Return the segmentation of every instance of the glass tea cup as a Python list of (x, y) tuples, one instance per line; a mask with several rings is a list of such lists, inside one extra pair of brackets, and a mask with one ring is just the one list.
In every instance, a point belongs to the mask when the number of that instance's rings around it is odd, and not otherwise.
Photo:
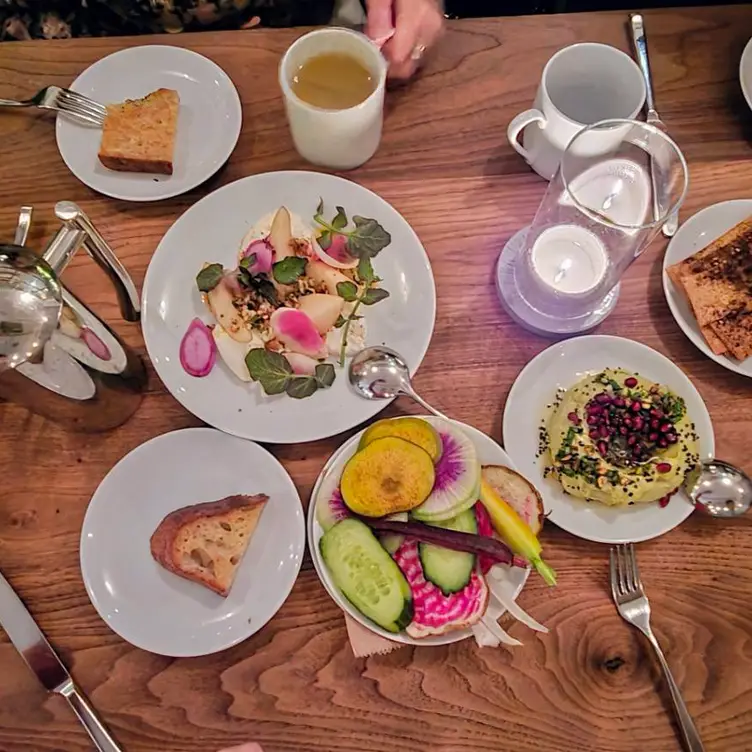
[[(359, 167), (371, 158), (379, 146), (382, 130), (387, 64), (377, 45), (362, 33), (343, 28), (324, 28), (309, 33), (296, 40), (285, 53), (279, 68), (279, 81), (283, 93), (288, 120), (296, 149), (303, 158), (314, 164), (332, 169), (347, 170)], [(375, 84), (373, 91), (360, 104), (344, 109), (325, 109), (311, 104), (298, 97), (293, 89), (293, 79), (304, 64), (313, 58), (328, 53), (341, 53), (353, 57), (368, 70)]]
[(618, 281), (632, 262), (645, 250), (667, 219), (680, 209), (689, 184), (686, 160), (675, 142), (660, 129), (638, 120), (605, 120), (582, 129), (567, 146), (557, 172), (546, 191), (532, 224), (515, 234), (504, 247), (497, 265), (497, 288), (503, 305), (517, 322), (540, 334), (567, 336), (592, 329), (610, 313), (618, 298)]

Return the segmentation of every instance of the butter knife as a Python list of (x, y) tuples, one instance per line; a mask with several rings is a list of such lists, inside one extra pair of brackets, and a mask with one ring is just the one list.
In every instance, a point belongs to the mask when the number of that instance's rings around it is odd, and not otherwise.
[(2, 574), (0, 574), (0, 625), (4, 630), (12, 643), (47, 691), (63, 696), (68, 702), (88, 733), (99, 752), (122, 752), (88, 701), (78, 688), (26, 608), (23, 603)]
[[(665, 125), (660, 118), (655, 107), (654, 95), (648, 53), (644, 22), (641, 14), (636, 13), (629, 16), (631, 35), (638, 63), (644, 78), (646, 90), (646, 122), (666, 132)], [(663, 234), (670, 238), (676, 233), (678, 226), (678, 216), (675, 211), (667, 218), (662, 227)], [(660, 208), (656, 191), (655, 177), (653, 172), (654, 164), (651, 156), (650, 167), (653, 197), (653, 212), (656, 219), (660, 217)]]

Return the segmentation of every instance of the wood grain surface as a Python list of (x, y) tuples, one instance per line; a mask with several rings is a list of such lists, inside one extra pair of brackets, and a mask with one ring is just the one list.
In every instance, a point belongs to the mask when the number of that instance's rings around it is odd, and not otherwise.
[[(127, 452), (158, 433), (198, 424), (165, 390), (151, 370), (148, 394), (136, 416), (118, 430), (99, 436), (76, 435), (8, 403), (0, 406), (0, 569), (7, 575), (127, 752), (208, 752), (252, 738), (272, 752), (423, 750), (434, 752), (643, 752), (672, 752), (680, 748), (659, 677), (644, 640), (618, 617), (608, 595), (606, 550), (548, 526), (544, 534), (547, 558), (560, 574), (560, 586), (550, 591), (533, 576), (519, 602), (552, 630), (540, 638), (516, 623), (509, 629), (526, 644), (515, 651), (479, 649), (470, 641), (446, 648), (403, 648), (386, 657), (353, 659), (340, 613), (325, 593), (308, 561), (287, 603), (259, 634), (229, 651), (203, 659), (171, 660), (133, 649), (106, 628), (87, 599), (78, 564), (79, 531), (89, 498), (107, 471)], [(452, 22), (443, 45), (418, 81), (389, 95), (383, 144), (374, 160), (348, 176), (380, 194), (404, 214), (420, 236), (433, 262), (439, 302), (436, 332), (416, 383), (425, 398), (498, 439), (505, 396), (520, 369), (549, 343), (516, 327), (497, 305), (492, 267), (503, 242), (531, 219), (546, 186), (509, 148), (504, 132), (511, 117), (531, 104), (543, 63), (561, 45), (595, 40), (628, 49), (623, 13)], [(170, 224), (197, 199), (226, 182), (267, 170), (308, 168), (292, 149), (276, 81), (278, 59), (300, 30), (239, 32), (165, 37), (160, 43), (187, 46), (216, 60), (234, 80), (242, 98), (245, 127), (227, 167), (200, 188), (179, 198), (149, 205), (127, 204), (94, 194), (68, 172), (56, 151), (53, 120), (41, 113), (0, 113), (0, 238), (12, 239), (18, 207), (29, 202), (37, 209), (31, 241), (39, 247), (55, 228), (51, 207), (63, 198), (82, 204), (140, 285), (153, 250)], [(679, 529), (638, 549), (653, 609), (654, 624), (709, 752), (748, 752), (752, 747), (752, 518), (725, 524), (694, 516)], [(712, 203), (750, 195), (752, 118), (738, 87), (738, 60), (752, 28), (752, 8), (740, 7), (649, 12), (647, 22), (659, 111), (691, 164), (691, 186), (681, 219)], [(617, 309), (599, 330), (645, 342), (675, 360), (699, 388), (714, 418), (718, 454), (752, 472), (750, 382), (703, 357), (676, 327), (664, 300), (659, 273), (665, 242), (662, 238), (628, 270)], [(0, 635), (0, 751), (81, 752), (90, 748), (86, 736), (62, 700), (45, 695), (4, 635)], [(47, 84), (69, 84), (87, 65), (115, 50), (147, 40), (106, 40), (0, 44), (0, 97), (22, 97)], [(80, 255), (64, 275), (72, 289), (109, 320), (130, 344), (145, 355), (139, 327), (119, 321), (114, 292), (91, 260)], [(319, 443), (274, 448), (306, 500), (319, 471), (343, 436)]]

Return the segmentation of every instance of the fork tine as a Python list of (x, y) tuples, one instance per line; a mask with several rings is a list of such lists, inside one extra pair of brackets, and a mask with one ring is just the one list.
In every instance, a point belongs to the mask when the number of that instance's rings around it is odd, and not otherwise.
[(98, 118), (103, 119), (105, 114), (106, 113), (90, 104), (90, 103), (73, 98), (71, 98), (63, 92), (61, 92), (57, 100), (59, 105), (70, 106), (72, 110), (74, 108)]
[(627, 577), (626, 557), (625, 546), (623, 545), (617, 545), (617, 561), (619, 577), (620, 593), (624, 595), (629, 592)]
[(638, 565), (636, 557), (635, 548), (633, 544), (630, 544), (630, 560), (634, 589), (640, 592), (643, 592), (642, 584)]
[(58, 112), (75, 120), (99, 127), (103, 127), (103, 119), (91, 114), (83, 113), (77, 110), (69, 108), (68, 106), (63, 106), (59, 105), (59, 106), (52, 108)]
[(61, 89), (61, 94), (73, 100), (90, 107), (103, 115), (106, 113), (106, 107), (98, 102), (86, 96), (72, 90), (64, 88)]
[(618, 578), (616, 560), (616, 549), (612, 546), (609, 551), (610, 567), (610, 581), (613, 600), (617, 603), (619, 594), (618, 587)]

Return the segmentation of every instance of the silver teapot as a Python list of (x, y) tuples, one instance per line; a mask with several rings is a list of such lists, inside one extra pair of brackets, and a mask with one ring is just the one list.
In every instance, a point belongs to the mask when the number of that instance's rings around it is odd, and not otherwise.
[(110, 278), (116, 290), (123, 319), (133, 322), (140, 320), (140, 304), (137, 291), (129, 275), (106, 242), (81, 209), (74, 202), (64, 201), (56, 205), (55, 214), (64, 223), (40, 257), (24, 247), (32, 214), (29, 206), (22, 209), (14, 243), (0, 246), (0, 398), (21, 404), (30, 410), (75, 430), (104, 431), (124, 423), (139, 407), (146, 382), (146, 371), (142, 360), (122, 342), (109, 326), (60, 283), (60, 276), (76, 252), (83, 247)]

